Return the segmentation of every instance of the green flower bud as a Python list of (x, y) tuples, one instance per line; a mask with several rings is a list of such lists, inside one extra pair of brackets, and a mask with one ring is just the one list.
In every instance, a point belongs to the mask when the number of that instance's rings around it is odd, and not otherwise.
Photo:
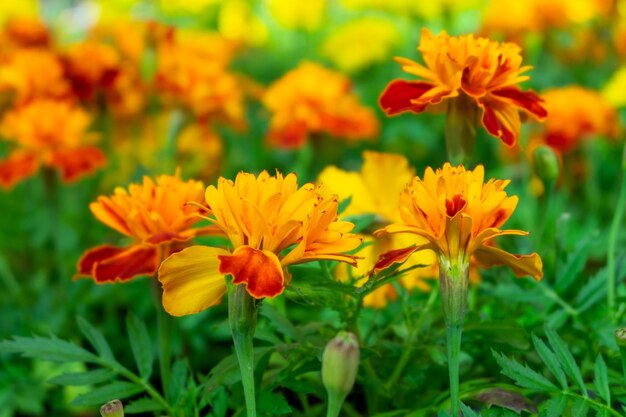
[(543, 145), (535, 148), (533, 155), (533, 162), (535, 171), (544, 183), (555, 181), (559, 175), (559, 163), (556, 153), (548, 146)]
[(358, 369), (360, 356), (359, 345), (357, 337), (352, 333), (342, 331), (326, 345), (323, 356), (322, 365), (322, 381), (330, 397), (332, 395), (342, 399), (352, 390)]
[(619, 328), (615, 330), (615, 337), (617, 344), (620, 348), (626, 347), (626, 328)]
[(100, 413), (102, 417), (124, 417), (124, 410), (121, 401), (116, 399), (109, 402), (100, 407)]

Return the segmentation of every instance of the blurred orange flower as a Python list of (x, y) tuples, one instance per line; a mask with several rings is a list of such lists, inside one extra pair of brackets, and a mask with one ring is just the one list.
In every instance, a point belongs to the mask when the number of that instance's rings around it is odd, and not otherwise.
[(544, 126), (543, 142), (561, 154), (569, 152), (578, 146), (581, 141), (592, 136), (603, 136), (611, 138), (617, 137), (619, 130), (618, 114), (615, 108), (597, 91), (577, 86), (570, 86), (547, 90), (541, 94), (549, 113)]
[(0, 39), (3, 44), (0, 49), (4, 48), (8, 45), (19, 48), (24, 47), (48, 47), (51, 42), (51, 37), (48, 29), (45, 25), (39, 18), (31, 16), (16, 16), (6, 20)]
[(539, 281), (542, 277), (542, 263), (540, 257), (535, 253), (528, 255), (514, 255), (497, 248), (489, 243), (496, 237), (506, 235), (525, 235), (529, 233), (518, 230), (505, 230), (499, 229), (509, 218), (515, 210), (518, 200), (516, 196), (509, 197), (504, 189), (511, 181), (491, 179), (484, 184), (484, 169), (481, 164), (473, 170), (465, 170), (464, 166), (453, 167), (447, 162), (443, 168), (433, 171), (430, 167), (426, 169), (423, 180), (416, 176), (402, 193), (400, 205), (401, 222), (392, 224), (377, 231), (374, 235), (381, 236), (386, 234), (405, 233), (417, 235), (418, 239), (414, 244), (405, 248), (395, 250), (381, 256), (375, 266), (375, 270), (382, 270), (395, 263), (406, 261), (415, 252), (428, 249), (434, 251), (439, 261), (440, 274), (456, 268), (468, 271), (472, 255), (480, 266), (487, 267), (506, 264), (517, 277), (529, 275)]
[(100, 42), (90, 40), (86, 40), (68, 47), (63, 56), (66, 67), (67, 76), (71, 82), (73, 90), (76, 96), (82, 100), (92, 100), (100, 89), (110, 88), (119, 72), (120, 57), (117, 51), (110, 45)]
[(38, 99), (17, 107), (6, 113), (0, 126), (1, 135), (17, 146), (0, 165), (0, 185), (9, 189), (17, 182), (35, 174), (40, 165), (60, 169), (63, 181), (71, 182), (105, 164), (106, 158), (100, 149), (88, 144), (88, 137), (85, 132), (90, 123), (90, 117), (85, 111), (67, 102), (48, 99)]
[(372, 110), (362, 105), (357, 97), (351, 90), (351, 84), (348, 78), (339, 73), (332, 71), (312, 62), (303, 62), (295, 69), (290, 71), (271, 85), (267, 90), (262, 100), (264, 105), (272, 114), (268, 139), (274, 145), (287, 148), (297, 148), (303, 146), (309, 135), (325, 133), (335, 137), (356, 140), (372, 138), (378, 134), (379, 124)]
[(428, 107), (444, 102), (449, 108), (456, 101), (468, 108), (462, 109), (468, 114), (473, 114), (478, 109), (482, 110), (481, 122), (485, 129), (493, 136), (498, 138), (508, 146), (514, 146), (519, 138), (521, 123), (519, 111), (523, 111), (540, 120), (546, 117), (547, 113), (541, 103), (541, 98), (531, 91), (520, 91), (519, 83), (528, 79), (523, 73), (529, 70), (531, 66), (521, 66), (522, 60), (519, 47), (511, 43), (500, 43), (484, 38), (476, 38), (472, 35), (453, 37), (444, 32), (435, 37), (428, 29), (423, 29), (418, 49), (424, 58), (425, 66), (405, 58), (396, 58), (404, 71), (422, 78), (424, 81), (393, 80), (384, 90), (379, 100), (381, 108), (390, 116), (405, 112), (421, 113)]
[(193, 224), (200, 220), (198, 207), (186, 203), (191, 202), (200, 203), (204, 187), (201, 182), (192, 180), (184, 181), (177, 175), (161, 175), (154, 180), (144, 176), (142, 184), (132, 184), (126, 189), (118, 187), (110, 197), (100, 196), (97, 201), (90, 204), (90, 209), (98, 220), (113, 229), (132, 239), (132, 243), (124, 247), (105, 245), (98, 246), (85, 252), (78, 262), (78, 276), (90, 276), (98, 283), (121, 281), (126, 281), (141, 275), (155, 274), (162, 259), (168, 256), (198, 234), (211, 232), (212, 228), (192, 228)]
[(321, 197), (316, 187), (309, 183), (298, 188), (296, 174), (270, 176), (266, 171), (258, 175), (240, 172), (234, 182), (223, 178), (219, 178), (217, 187), (209, 186), (205, 193), (207, 217), (230, 241), (233, 249), (229, 250), (215, 247), (193, 246), (175, 254), (165, 260), (159, 270), (159, 279), (163, 286), (163, 304), (166, 311), (172, 315), (178, 316), (196, 313), (218, 303), (226, 290), (224, 275), (229, 274), (233, 277), (233, 283), (245, 285), (248, 293), (255, 298), (274, 297), (282, 293), (291, 278), (285, 268), (293, 264), (325, 259), (341, 261), (356, 264), (355, 257), (343, 253), (357, 248), (361, 242), (359, 238), (349, 233), (353, 227), (352, 223), (337, 220), (337, 196)]

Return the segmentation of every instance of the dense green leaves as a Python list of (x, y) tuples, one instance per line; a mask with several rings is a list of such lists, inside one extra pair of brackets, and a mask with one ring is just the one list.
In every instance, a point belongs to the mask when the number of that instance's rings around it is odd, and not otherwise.
[(144, 388), (133, 383), (121, 381), (117, 381), (94, 389), (87, 393), (77, 396), (71, 403), (75, 405), (90, 406), (101, 405), (114, 399), (123, 399), (144, 391)]
[(147, 380), (150, 376), (152, 372), (152, 365), (154, 357), (152, 344), (145, 324), (141, 321), (133, 314), (129, 313), (126, 319), (126, 325), (130, 343), (140, 376)]

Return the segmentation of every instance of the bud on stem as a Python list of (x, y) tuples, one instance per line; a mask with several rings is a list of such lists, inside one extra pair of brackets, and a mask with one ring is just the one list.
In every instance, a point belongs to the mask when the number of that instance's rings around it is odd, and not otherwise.
[(124, 410), (121, 401), (116, 399), (109, 402), (105, 404), (100, 407), (100, 413), (102, 417), (124, 417)]
[(358, 339), (353, 333), (345, 332), (340, 332), (336, 337), (329, 341), (324, 350), (322, 364), (322, 380), (328, 395), (328, 406), (327, 417), (337, 417), (341, 409), (343, 402), (353, 387), (358, 370), (360, 355)]

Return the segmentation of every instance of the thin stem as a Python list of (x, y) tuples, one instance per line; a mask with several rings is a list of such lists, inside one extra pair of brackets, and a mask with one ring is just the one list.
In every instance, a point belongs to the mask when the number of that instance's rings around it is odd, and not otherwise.
[(159, 351), (159, 366), (163, 394), (169, 399), (170, 383), (171, 346), (173, 323), (172, 318), (165, 311), (162, 306), (162, 288), (156, 276), (151, 279), (153, 299), (157, 316), (157, 331)]
[(249, 295), (244, 285), (237, 285), (229, 292), (229, 320), (236, 353), (239, 362), (241, 377), (246, 405), (247, 417), (256, 417), (256, 407), (254, 373), (253, 340), (255, 331), (257, 318), (257, 311), (254, 298)]
[(459, 388), (459, 358), (462, 334), (462, 327), (461, 323), (456, 325), (447, 325), (447, 350), (449, 374), (450, 388), (451, 411), (451, 415), (455, 417), (459, 416), (460, 405)]
[(476, 134), (477, 116), (477, 107), (466, 95), (461, 94), (456, 98), (448, 101), (446, 119), (444, 132), (448, 157), (449, 161), (455, 165), (469, 162), (474, 146)]
[(611, 318), (615, 321), (615, 298), (616, 276), (615, 256), (616, 252), (617, 242), (619, 236), (620, 226), (623, 221), (626, 197), (626, 144), (623, 151), (621, 183), (620, 192), (614, 215), (609, 232), (607, 256), (607, 271), (608, 275), (607, 286), (607, 299), (609, 311)]
[(328, 400), (327, 413), (327, 417), (338, 417), (340, 413), (345, 397), (341, 399), (341, 396), (336, 393), (329, 393)]

